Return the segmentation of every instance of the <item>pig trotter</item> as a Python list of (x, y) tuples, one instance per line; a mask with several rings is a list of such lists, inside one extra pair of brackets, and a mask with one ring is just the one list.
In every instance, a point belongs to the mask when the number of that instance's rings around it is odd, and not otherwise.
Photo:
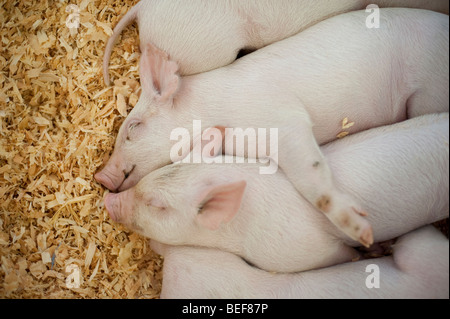
[(373, 234), (372, 229), (371, 227), (367, 227), (360, 236), (359, 241), (364, 246), (367, 248), (369, 248), (373, 243)]
[[(340, 230), (352, 239), (359, 242), (366, 247), (373, 243), (373, 238), (372, 229), (368, 221), (362, 218), (367, 215), (351, 197), (339, 191), (335, 185), (332, 173), (322, 154), (313, 134), (312, 127), (308, 118), (302, 115), (293, 118), (298, 123), (302, 124), (295, 126), (296, 134), (301, 138), (293, 139), (289, 132), (294, 129), (287, 129), (280, 142), (282, 146), (282, 152), (280, 152), (280, 165), (299, 192), (320, 211)], [(311, 170), (311, 162), (313, 167)]]
[(317, 205), (319, 204), (323, 204), (323, 196), (319, 198), (315, 206), (324, 213), (336, 227), (352, 239), (359, 242), (366, 247), (370, 247), (373, 242), (373, 232), (370, 224), (364, 217), (368, 215), (361, 209), (350, 198), (344, 194), (339, 192), (329, 195), (328, 205)]
[(357, 207), (348, 196), (340, 193), (332, 195), (323, 195), (318, 198), (315, 205), (336, 227), (352, 239), (357, 241), (366, 247), (369, 247), (373, 242), (373, 235), (372, 228), (368, 221), (363, 218), (368, 215), (361, 209), (354, 207)]

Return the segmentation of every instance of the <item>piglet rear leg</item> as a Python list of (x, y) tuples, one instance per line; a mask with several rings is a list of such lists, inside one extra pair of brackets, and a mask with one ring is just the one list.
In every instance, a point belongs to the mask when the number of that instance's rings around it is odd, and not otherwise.
[(311, 203), (322, 212), (334, 225), (348, 236), (353, 239), (368, 247), (373, 243), (373, 235), (372, 228), (368, 221), (362, 217), (367, 215), (358, 203), (350, 196), (342, 192), (335, 186), (331, 171), (314, 137), (311, 125), (308, 119), (300, 119), (295, 125), (288, 128), (284, 128), (280, 135), (279, 146), (279, 164), (289, 179), (300, 193)]

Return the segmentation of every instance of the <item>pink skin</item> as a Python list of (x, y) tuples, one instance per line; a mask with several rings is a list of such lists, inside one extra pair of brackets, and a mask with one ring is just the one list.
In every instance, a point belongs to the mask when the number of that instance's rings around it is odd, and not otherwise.
[[(122, 180), (124, 180), (124, 176), (126, 176), (123, 169), (122, 171), (117, 164), (110, 160), (108, 163), (108, 165), (104, 167), (104, 169), (97, 173), (96, 173), (94, 177), (96, 180), (107, 188), (114, 192), (118, 191), (118, 187), (115, 185), (118, 185), (117, 181)], [(111, 165), (112, 166), (116, 167), (114, 169), (110, 169)], [(120, 183), (119, 185), (119, 186), (123, 183)]]
[(131, 214), (122, 214), (126, 212), (131, 212), (133, 209), (133, 203), (134, 191), (135, 190), (131, 189), (117, 194), (110, 193), (105, 196), (104, 201), (105, 207), (109, 214), (112, 220), (118, 223), (122, 223), (126, 225), (130, 225), (130, 220)]
[[(219, 298), (240, 299), (293, 298), (298, 299), (309, 298), (359, 298), (384, 298), (442, 298), (449, 299), (449, 245), (448, 240), (432, 226), (426, 226), (400, 237), (393, 247), (393, 256), (362, 260), (310, 271), (288, 274), (273, 274), (250, 266), (240, 258), (230, 253), (215, 249), (184, 246), (169, 246), (151, 240), (151, 249), (164, 256), (163, 280), (161, 295), (161, 299), (192, 298)], [(380, 275), (380, 288), (369, 289), (365, 283), (370, 273), (366, 270), (369, 265), (378, 265)]]
[(104, 203), (105, 207), (109, 214), (111, 219), (116, 222), (120, 222), (119, 213), (123, 211), (125, 211), (119, 207), (121, 202), (119, 198), (117, 198), (121, 195), (117, 194), (114, 194), (110, 193), (106, 195), (104, 199)]
[(133, 185), (137, 184), (138, 180), (135, 180), (136, 175), (131, 175), (136, 165), (131, 165), (130, 167), (126, 167), (125, 161), (115, 160), (111, 158), (106, 166), (99, 172), (94, 175), (95, 180), (100, 183), (113, 192), (118, 192), (124, 189), (128, 189), (129, 184)]
[[(109, 84), (108, 66), (113, 46), (124, 28), (136, 20), (140, 33), (140, 43), (143, 48), (150, 42), (169, 53), (172, 57), (180, 63), (180, 74), (185, 75), (197, 74), (225, 66), (235, 60), (238, 53), (241, 49), (257, 49), (291, 36), (320, 21), (340, 13), (364, 9), (370, 4), (375, 4), (381, 7), (404, 7), (419, 8), (437, 11), (448, 14), (449, 10), (448, 0), (344, 0), (337, 1), (321, 0), (315, 0), (312, 6), (309, 1), (275, 0), (231, 0), (223, 1), (193, 0), (188, 1), (170, 0), (141, 0), (117, 23), (105, 49), (103, 68), (105, 83)], [(167, 12), (170, 12), (170, 18), (173, 23), (167, 23)]]
[[(141, 180), (136, 187), (118, 194), (108, 194), (105, 199), (105, 206), (112, 218), (145, 236), (170, 245), (195, 245), (212, 247), (226, 250), (242, 257), (261, 268), (269, 271), (292, 272), (318, 268), (350, 260), (339, 261), (345, 248), (337, 242), (357, 247), (357, 243), (344, 241), (345, 237), (337, 232), (326, 219), (300, 197), (282, 173), (261, 177), (251, 165), (211, 165), (179, 164), (164, 167), (151, 173)], [(324, 147), (324, 152), (329, 158), (340, 186), (367, 203), (372, 213), (368, 218), (374, 227), (375, 241), (385, 241), (421, 226), (448, 217), (448, 114), (425, 116), (394, 125), (358, 134)], [(331, 259), (324, 265), (316, 265), (327, 257)], [(282, 264), (273, 264), (273, 260), (284, 260)], [(244, 198), (238, 213), (236, 205)]]
[[(299, 23), (304, 26), (297, 26), (301, 29), (311, 24), (322, 20), (338, 12), (352, 11), (358, 8), (362, 9), (371, 3), (377, 4), (381, 7), (414, 7), (440, 11), (448, 14), (448, 1), (429, 1), (397, 0), (393, 1), (389, 0), (379, 0), (374, 2), (364, 1), (338, 1), (332, 4), (327, 1), (316, 1), (319, 5), (311, 6), (307, 5), (304, 1), (298, 1), (294, 6), (299, 6), (294, 11), (292, 7), (275, 6), (269, 1), (258, 1), (258, 7), (260, 11), (254, 11), (253, 4), (248, 7), (246, 6), (254, 1), (235, 1), (234, 5), (228, 6), (226, 14), (229, 17), (222, 20), (225, 13), (221, 11), (220, 15), (221, 19), (211, 19), (207, 21), (216, 23), (223, 22), (223, 26), (210, 25), (203, 23), (199, 25), (193, 25), (193, 29), (204, 28), (204, 32), (199, 32), (208, 38), (189, 39), (187, 42), (184, 34), (185, 28), (177, 29), (179, 25), (175, 24), (166, 24), (158, 22), (161, 17), (155, 13), (155, 9), (159, 8), (157, 12), (164, 12), (166, 6), (171, 7), (174, 1), (142, 1), (131, 10), (116, 27), (114, 35), (109, 42), (105, 54), (105, 74), (107, 74), (107, 68), (110, 51), (113, 47), (114, 41), (126, 25), (137, 19), (140, 28), (150, 31), (141, 34), (141, 49), (144, 54), (148, 43), (152, 43), (157, 47), (162, 49), (169, 54), (172, 60), (177, 62), (181, 75), (190, 74), (196, 74), (207, 70), (199, 69), (194, 69), (192, 73), (188, 72), (182, 72), (183, 69), (190, 68), (195, 65), (202, 67), (206, 66), (205, 59), (217, 59), (225, 50), (236, 49), (232, 52), (238, 52), (241, 46), (224, 46), (223, 41), (236, 38), (228, 36), (237, 30), (228, 28), (235, 23), (236, 12), (242, 13), (241, 9), (249, 10), (244, 16), (249, 15), (253, 20), (261, 22), (255, 15), (261, 15), (261, 18), (268, 18), (266, 22), (273, 26), (277, 26), (276, 30), (263, 24), (259, 24), (255, 27), (261, 28), (260, 32), (265, 32), (270, 29), (269, 34), (277, 36), (277, 39), (271, 39), (275, 42), (289, 36), (290, 33), (282, 34), (278, 34), (276, 31), (280, 32), (282, 27), (287, 28), (293, 27), (294, 23)], [(170, 163), (169, 158), (170, 145), (166, 148), (162, 149), (153, 145), (154, 141), (160, 140), (162, 135), (167, 142), (170, 132), (164, 127), (186, 127), (187, 123), (183, 122), (174, 123), (173, 119), (177, 117), (180, 119), (201, 119), (205, 122), (206, 118), (200, 114), (193, 115), (195, 110), (191, 108), (189, 104), (183, 103), (170, 103), (169, 108), (172, 112), (165, 109), (164, 105), (157, 105), (153, 102), (151, 91), (153, 84), (160, 84), (161, 81), (152, 82), (152, 79), (148, 80), (148, 76), (147, 72), (155, 76), (154, 71), (148, 72), (150, 70), (156, 70), (156, 67), (164, 66), (159, 59), (155, 65), (149, 65), (148, 61), (141, 60), (141, 78), (143, 93), (140, 100), (123, 124), (119, 133), (114, 152), (111, 157), (104, 170), (95, 175), (96, 180), (112, 191), (119, 191), (127, 189), (135, 185), (140, 179), (151, 171)], [(328, 112), (328, 110), (318, 109), (314, 117), (314, 109), (309, 110), (313, 118), (317, 117), (321, 118), (327, 116), (329, 117), (322, 119), (326, 126), (315, 125), (315, 136), (321, 145), (326, 142), (330, 142), (330, 136), (322, 136), (327, 128), (334, 125), (329, 125), (338, 117), (341, 121), (344, 116), (352, 115), (351, 121), (355, 121), (356, 125), (352, 129), (353, 132), (360, 131), (376, 126), (390, 124), (386, 122), (375, 122), (373, 117), (373, 112), (367, 110), (355, 113), (362, 114), (362, 118), (353, 118), (355, 111), (349, 112), (345, 111), (339, 112), (337, 107), (334, 112)], [(343, 73), (343, 70), (338, 70), (334, 76), (327, 76), (330, 80), (330, 84), (322, 78), (315, 86), (312, 96), (330, 96), (334, 98), (330, 101), (326, 102), (332, 105), (331, 102), (337, 99), (338, 92), (334, 91), (333, 81), (339, 83), (347, 78), (347, 75), (342, 79), (334, 80), (335, 75)], [(248, 105), (235, 102), (234, 95), (241, 95), (240, 91), (236, 89), (234, 93), (226, 92), (225, 97), (221, 97), (220, 92), (210, 93), (215, 91), (213, 86), (201, 89), (220, 101), (219, 106), (227, 111), (216, 118), (222, 119), (230, 114), (235, 113), (231, 106), (227, 106), (228, 100), (233, 104), (240, 105)], [(191, 10), (195, 13), (193, 18), (201, 18), (201, 14), (217, 14), (217, 7), (207, 7), (199, 1), (173, 13), (177, 19), (183, 19), (187, 12)], [(130, 131), (139, 131), (143, 132), (147, 131), (147, 136), (153, 140), (146, 143), (151, 152), (150, 154), (143, 144), (136, 145), (134, 149), (130, 146), (123, 146), (124, 142), (124, 135)], [(195, 95), (199, 88), (195, 86), (190, 86), (187, 77), (182, 80), (184, 84), (180, 86), (180, 93), (176, 97), (177, 101), (185, 99), (185, 95), (189, 95), (190, 91)], [(362, 58), (359, 59), (365, 62), (361, 65), (353, 65), (347, 69), (359, 69), (360, 73), (364, 74), (365, 70), (372, 72), (371, 65), (377, 68), (373, 62), (366, 61)], [(244, 128), (256, 125), (255, 123), (247, 122), (236, 124), (224, 123), (215, 120), (208, 126), (221, 125), (230, 125), (230, 127), (239, 126)], [(423, 100), (428, 101), (431, 97), (435, 98), (437, 92), (444, 91), (433, 83), (429, 86), (436, 86), (436, 90), (424, 95)], [(420, 101), (413, 101), (426, 90), (416, 88), (413, 92), (415, 97), (410, 99), (409, 103), (421, 104)], [(286, 10), (286, 12), (279, 12), (278, 18), (284, 23), (281, 25), (271, 18), (269, 12), (274, 15), (277, 10)], [(375, 98), (366, 96), (371, 92), (363, 93), (351, 99), (356, 101), (363, 99), (370, 100)], [(246, 79), (239, 72), (237, 81), (232, 78), (226, 79), (226, 83), (238, 83)], [(216, 47), (212, 45), (207, 40), (218, 44), (219, 51), (204, 57), (205, 52), (210, 53), (212, 49)], [(423, 62), (422, 56), (429, 56), (430, 54), (419, 54), (420, 60), (408, 62), (411, 66), (419, 64)], [(170, 85), (157, 87), (159, 93), (164, 92), (170, 95), (171, 91), (165, 91)], [(407, 119), (404, 117), (405, 112), (401, 111), (399, 117), (392, 119), (396, 122)], [(223, 63), (228, 64), (231, 60), (226, 63), (227, 59), (221, 62), (217, 61), (218, 65), (211, 64), (211, 69), (215, 69)], [(200, 102), (201, 105), (212, 105), (214, 101), (205, 100)], [(275, 69), (268, 73), (272, 78), (272, 74), (279, 74), (281, 70)], [(248, 88), (249, 83), (243, 85), (245, 95), (249, 95)], [(247, 28), (249, 25), (238, 21), (239, 28)], [(266, 127), (276, 125), (273, 123), (263, 125), (259, 124), (255, 127)], [(343, 106), (347, 105), (351, 101), (345, 100), (338, 103)], [(324, 70), (317, 72), (322, 73), (331, 71), (326, 64)], [(148, 152), (142, 157), (138, 156), (136, 149), (140, 152)], [(211, 77), (214, 78), (220, 78), (220, 70)], [(313, 106), (320, 102), (313, 99), (309, 104)], [(305, 57), (306, 65), (315, 62)], [(330, 89), (320, 91), (320, 82), (325, 87)], [(292, 24), (285, 23), (288, 16), (292, 19)], [(174, 38), (181, 37), (184, 41), (173, 41)], [(344, 7), (352, 2), (358, 6)], [(174, 64), (168, 63), (170, 67), (166, 70), (174, 69)], [(194, 24), (199, 21), (195, 19), (187, 21)], [(380, 114), (377, 116), (383, 118), (390, 114)], [(410, 69), (404, 66), (397, 74), (402, 74), (401, 70)], [(427, 76), (426, 83), (430, 83), (431, 76)], [(137, 144), (137, 137), (142, 134), (138, 133), (133, 142)], [(427, 113), (431, 113), (425, 112), (412, 114), (415, 116)], [(136, 122), (140, 123), (139, 128), (130, 129), (136, 126)], [(299, 30), (291, 30), (292, 34), (296, 34)], [(262, 61), (271, 62), (265, 56)], [(246, 34), (245, 30), (240, 30), (238, 33)], [(375, 87), (379, 84), (373, 84), (368, 87), (371, 88)], [(256, 70), (244, 72), (254, 74)], [(261, 92), (257, 92), (255, 97), (261, 96)], [(315, 76), (317, 68), (313, 68), (314, 72), (312, 75)], [(308, 82), (310, 82), (311, 75), (306, 77)], [(174, 78), (171, 78), (168, 84), (173, 83)], [(340, 131), (332, 133), (333, 138)], [(447, 84), (442, 79), (438, 83)], [(291, 5), (292, 1), (287, 1), (286, 4)], [(155, 57), (155, 52), (151, 52), (151, 56)], [(323, 67), (323, 63), (319, 63), (318, 67)], [(356, 83), (361, 83), (361, 79), (357, 79)], [(187, 114), (180, 114), (187, 109)], [(208, 13), (201, 10), (212, 10)], [(201, 63), (193, 63), (192, 58), (196, 61)], [(298, 125), (299, 121), (294, 121), (295, 125)], [(240, 113), (236, 118), (243, 117)], [(155, 117), (156, 119), (152, 121), (150, 117)], [(349, 88), (354, 84), (348, 83)], [(309, 29), (301, 33), (310, 32)], [(362, 42), (362, 38), (355, 43)], [(220, 81), (217, 86), (222, 87)], [(399, 101), (399, 97), (392, 98)], [(367, 14), (365, 12), (362, 22)], [(381, 84), (388, 83), (383, 80)], [(275, 95), (279, 97), (278, 90)], [(150, 104), (152, 109), (148, 112)], [(191, 9), (196, 5), (197, 9)], [(332, 6), (344, 6), (340, 8)], [(370, 59), (370, 51), (367, 58)], [(293, 149), (299, 148), (294, 145)], [(273, 103), (274, 106), (280, 103)], [(331, 12), (323, 12), (323, 10), (329, 11)], [(424, 38), (429, 38), (425, 34)], [(310, 51), (306, 47), (305, 51)], [(259, 60), (255, 60), (256, 65)], [(271, 95), (268, 93), (267, 99)], [(318, 42), (314, 39), (313, 43)], [(445, 69), (444, 66), (439, 69)], [(163, 80), (167, 77), (165, 74)], [(252, 31), (250, 34), (255, 35)], [(323, 35), (318, 38), (322, 39)], [(249, 44), (245, 43), (244, 47)], [(265, 45), (272, 41), (268, 41)], [(255, 47), (252, 43), (251, 47)], [(196, 52), (200, 54), (192, 54)], [(285, 54), (288, 56), (293, 54)], [(430, 72), (435, 76), (434, 72)], [(253, 77), (249, 80), (253, 81)], [(177, 87), (175, 84), (175, 92)], [(356, 126), (360, 126), (357, 130)], [(311, 19), (311, 21), (304, 20)], [(145, 84), (146, 81), (150, 83)], [(308, 94), (304, 97), (307, 98)], [(164, 156), (168, 157), (163, 159)]]
[[(228, 67), (181, 79), (177, 73), (177, 63), (169, 58), (167, 53), (151, 45), (143, 50), (140, 64), (143, 93), (138, 103), (120, 129), (114, 152), (103, 172), (116, 172), (107, 178), (100, 173), (95, 178), (108, 184), (112, 190), (125, 190), (137, 182), (151, 171), (170, 163), (170, 149), (173, 144), (169, 137), (173, 128), (180, 127), (188, 128), (194, 119), (200, 119), (205, 127), (220, 125), (227, 127), (279, 127), (279, 166), (300, 193), (336, 226), (351, 238), (367, 246), (372, 243), (371, 233), (365, 231), (369, 226), (364, 213), (365, 207), (339, 189), (318, 146), (335, 139), (342, 130), (342, 118), (349, 117), (355, 124), (349, 132), (354, 133), (378, 126), (387, 125), (424, 114), (448, 111), (448, 34), (448, 17), (431, 12), (402, 9), (382, 10), (382, 16), (396, 26), (391, 29), (382, 28), (375, 33), (367, 30), (362, 23), (367, 14), (363, 11), (346, 14), (325, 21), (293, 37), (264, 48)], [(433, 42), (420, 40), (412, 46), (413, 39), (427, 39), (432, 36)], [(334, 32), (338, 26), (342, 32), (330, 37), (325, 36)], [(270, 58), (283, 53), (283, 59)], [(245, 156), (244, 152), (233, 154), (228, 155)], [(297, 54), (317, 51), (317, 54)], [(424, 27), (416, 25), (419, 19)], [(336, 41), (345, 45), (336, 47)], [(373, 52), (383, 53), (381, 58)], [(275, 105), (279, 111), (272, 111)]]

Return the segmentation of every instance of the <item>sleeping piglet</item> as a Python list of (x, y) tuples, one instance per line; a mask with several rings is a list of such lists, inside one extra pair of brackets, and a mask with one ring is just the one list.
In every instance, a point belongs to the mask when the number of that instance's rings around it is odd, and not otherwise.
[[(164, 52), (149, 44), (142, 53), (140, 69), (143, 90), (139, 101), (120, 128), (113, 154), (102, 171), (94, 177), (111, 190), (124, 190), (134, 185), (146, 174), (171, 162), (171, 149), (178, 143), (169, 138), (176, 128), (187, 128), (194, 141), (199, 138), (193, 134), (193, 121), (200, 120), (205, 127), (221, 125), (227, 128), (278, 128), (277, 149), (261, 155), (277, 163), (301, 195), (321, 211), (341, 231), (366, 246), (373, 242), (372, 228), (364, 216), (370, 206), (365, 202), (360, 202), (338, 187), (318, 146), (335, 139), (343, 133), (354, 133), (429, 113), (448, 112), (449, 106), (449, 21), (448, 16), (430, 11), (410, 9), (383, 9), (379, 11), (382, 18), (379, 30), (366, 27), (366, 11), (359, 11), (348, 13), (323, 21), (299, 34), (261, 49), (228, 66), (209, 72), (180, 79), (177, 73), (178, 65)], [(226, 154), (246, 157), (247, 149), (236, 150), (232, 147), (224, 149)]]
[[(258, 164), (185, 164), (181, 163), (166, 166), (147, 175), (134, 187), (117, 194), (110, 193), (105, 196), (105, 206), (112, 219), (123, 224), (145, 236), (169, 245), (193, 245), (217, 248), (236, 254), (257, 267), (268, 271), (285, 272), (294, 272), (328, 266), (349, 261), (358, 256), (352, 246), (358, 246), (358, 242), (349, 240), (297, 192), (281, 170), (271, 175), (259, 175)], [(376, 242), (389, 240), (419, 227), (449, 217), (449, 155), (448, 142), (449, 138), (448, 113), (420, 117), (390, 126), (369, 130), (332, 143), (322, 148), (340, 187), (359, 200), (365, 203), (372, 213), (368, 218), (373, 227)]]
[(398, 299), (413, 298), (449, 298), (449, 240), (432, 226), (426, 226), (400, 237), (393, 247), (393, 256), (347, 263), (322, 269), (293, 274), (272, 274), (250, 266), (237, 256), (230, 253), (210, 248), (163, 245), (152, 240), (151, 247), (158, 253), (164, 256), (162, 291), (160, 297), (173, 299), (178, 298), (206, 298), (210, 299), (217, 298), (235, 299), (304, 298), (349, 298), (353, 299), (368, 298)]
[(129, 24), (136, 20), (139, 28), (141, 48), (145, 48), (150, 42), (166, 52), (179, 63), (181, 75), (188, 75), (208, 71), (229, 64), (236, 59), (239, 52), (251, 51), (296, 34), (307, 27), (336, 14), (363, 9), (369, 4), (375, 4), (381, 7), (402, 7), (419, 8), (438, 11), (445, 13), (449, 13), (449, 5), (448, 0), (341, 0), (337, 1), (321, 0), (310, 1), (302, 0), (293, 1), (289, 0), (193, 0), (187, 1), (181, 0), (141, 0), (120, 20), (107, 44), (104, 55), (103, 70), (106, 84), (109, 84), (108, 64), (114, 44), (123, 29)]

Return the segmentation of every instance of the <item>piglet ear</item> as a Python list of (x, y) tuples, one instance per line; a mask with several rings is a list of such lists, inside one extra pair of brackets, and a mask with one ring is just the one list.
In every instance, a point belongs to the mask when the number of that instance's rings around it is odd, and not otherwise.
[(168, 55), (163, 51), (151, 44), (147, 44), (144, 49), (141, 55), (140, 66), (140, 74), (141, 82), (144, 92), (148, 92), (155, 99), (160, 102), (166, 102), (173, 98), (178, 88), (179, 82), (179, 77), (177, 73), (178, 69), (178, 64), (175, 62), (170, 60)]
[(241, 205), (242, 200), (246, 185), (246, 181), (240, 181), (235, 183), (218, 186), (207, 191), (200, 205), (200, 210), (196, 217), (198, 223), (202, 226), (211, 230), (217, 230), (222, 223), (229, 223), (238, 211)]

